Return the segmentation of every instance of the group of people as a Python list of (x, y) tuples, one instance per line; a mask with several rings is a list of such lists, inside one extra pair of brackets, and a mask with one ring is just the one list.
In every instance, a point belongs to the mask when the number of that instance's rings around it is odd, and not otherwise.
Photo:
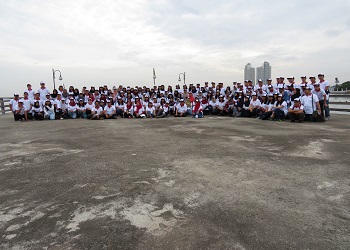
[(279, 120), (288, 119), (292, 122), (297, 121), (316, 121), (317, 116), (323, 117), (326, 121), (330, 118), (329, 105), (329, 83), (324, 78), (324, 74), (319, 74), (317, 78), (313, 76), (309, 77), (303, 76), (298, 84), (294, 77), (288, 77), (286, 83), (284, 77), (276, 77), (276, 82), (272, 84), (272, 79), (267, 79), (267, 85), (260, 79), (255, 86), (250, 79), (243, 82), (245, 83), (233, 82), (232, 86), (224, 87), (223, 83), (206, 82), (202, 84), (177, 85), (174, 89), (169, 85), (166, 89), (164, 85), (149, 87), (126, 87), (121, 85), (110, 88), (106, 85), (97, 88), (93, 87), (88, 88), (84, 87), (80, 90), (71, 86), (67, 90), (62, 85), (50, 92), (44, 82), (40, 82), (40, 87), (37, 91), (33, 90), (31, 84), (27, 84), (27, 88), (23, 93), (23, 98), (16, 92), (10, 102), (10, 108), (13, 113), (15, 121), (71, 119), (84, 118), (93, 119), (140, 118), (163, 118), (169, 116), (181, 117), (190, 116), (194, 118), (202, 118), (207, 115), (229, 116), (236, 117), (252, 117), (264, 120)]

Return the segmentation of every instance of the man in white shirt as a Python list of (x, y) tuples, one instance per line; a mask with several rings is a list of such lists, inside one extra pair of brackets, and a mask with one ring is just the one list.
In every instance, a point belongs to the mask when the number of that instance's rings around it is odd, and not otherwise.
[[(18, 106), (19, 99), (19, 95), (20, 94), (16, 93), (14, 94), (14, 98), (10, 100), (9, 105), (9, 107), (11, 111), (13, 114), (14, 116), (15, 114), (15, 112)], [(14, 117), (15, 119), (15, 116)]]
[(28, 93), (28, 98), (31, 100), (35, 99), (34, 98), (34, 92), (30, 83), (27, 84), (27, 89), (24, 91)]
[(305, 116), (304, 111), (304, 107), (301, 103), (299, 98), (295, 98), (294, 101), (294, 102), (288, 110), (288, 117), (290, 118), (291, 122), (295, 122), (297, 119), (300, 124), (304, 119)]
[(181, 99), (179, 104), (176, 107), (175, 117), (186, 117), (187, 115), (187, 106), (184, 101), (184, 99)]
[(304, 107), (305, 116), (304, 120), (308, 121), (312, 121), (315, 122), (316, 120), (313, 116), (313, 112), (316, 111), (317, 111), (320, 116), (321, 114), (321, 109), (319, 103), (318, 97), (314, 94), (311, 93), (311, 88), (309, 85), (305, 90), (305, 94), (301, 99), (301, 103)]
[(330, 93), (329, 89), (330, 85), (329, 82), (324, 79), (324, 74), (318, 74), (319, 84), (320, 84), (320, 88), (324, 90), (326, 94), (326, 101), (324, 105), (325, 113), (325, 120), (328, 120), (330, 118), (329, 101), (329, 97)]
[(41, 89), (40, 87), (37, 92), (38, 93), (40, 94), (40, 99), (42, 100), (46, 100), (46, 95), (51, 93), (49, 91), (45, 86), (45, 83), (44, 82), (40, 82)]
[(321, 110), (322, 115), (324, 116), (324, 109), (327, 104), (326, 105), (326, 100), (327, 96), (325, 91), (321, 88), (320, 89), (320, 85), (319, 83), (315, 83), (314, 85), (314, 89), (312, 90), (312, 94), (318, 95), (316, 96), (318, 97)]
[(117, 117), (116, 111), (116, 107), (113, 105), (112, 104), (110, 100), (106, 100), (107, 104), (104, 108), (104, 114), (103, 112), (104, 118), (109, 119), (116, 119)]
[(92, 110), (90, 116), (89, 114), (87, 118), (90, 119), (96, 120), (98, 119), (102, 120), (103, 119), (102, 114), (103, 116), (103, 110), (99, 103), (99, 101), (95, 101), (95, 106)]

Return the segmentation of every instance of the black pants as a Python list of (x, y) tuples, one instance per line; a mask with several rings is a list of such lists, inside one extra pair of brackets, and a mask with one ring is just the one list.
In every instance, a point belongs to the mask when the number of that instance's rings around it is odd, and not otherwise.
[(307, 121), (316, 122), (316, 120), (313, 116), (312, 114), (305, 114), (304, 121)]
[(34, 113), (34, 119), (37, 120), (44, 120), (44, 118), (43, 114), (38, 113)]
[(25, 115), (23, 114), (16, 114), (15, 112), (14, 117), (15, 121), (24, 120), (25, 119)]
[(288, 116), (292, 122), (293, 121), (296, 120), (303, 121), (305, 116), (304, 112), (296, 114), (297, 113), (289, 113), (288, 111)]
[(272, 111), (267, 111), (269, 112), (265, 112), (260, 115), (261, 120), (265, 120), (269, 119), (272, 114)]

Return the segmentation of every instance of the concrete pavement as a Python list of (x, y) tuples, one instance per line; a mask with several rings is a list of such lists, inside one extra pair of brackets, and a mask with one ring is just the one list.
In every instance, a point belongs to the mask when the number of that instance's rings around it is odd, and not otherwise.
[(96, 121), (82, 120), (43, 121), (23, 123), (13, 121), (11, 115), (2, 115), (0, 119), (1, 136), (0, 149), (0, 249), (347, 249), (350, 245), (350, 156), (349, 116), (335, 115), (326, 123), (304, 123), (274, 122), (252, 119), (223, 117), (148, 119), (124, 119)]

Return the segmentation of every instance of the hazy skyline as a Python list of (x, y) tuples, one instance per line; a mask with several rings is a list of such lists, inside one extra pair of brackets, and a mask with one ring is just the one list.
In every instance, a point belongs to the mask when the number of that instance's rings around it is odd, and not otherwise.
[(255, 1), (251, 0), (239, 1), (220, 0), (216, 1), (135, 0), (131, 2), (106, 0), (98, 2), (89, 0), (61, 1), (42, 1), (34, 0), (10, 1), (0, 0), (0, 44), (1, 96), (11, 96), (15, 92), (22, 93), (29, 81), (37, 90), (40, 81), (45, 81), (52, 92), (52, 68), (62, 70), (63, 81), (56, 81), (56, 86), (62, 83), (79, 87), (95, 85), (153, 85), (152, 68), (156, 68), (157, 84), (173, 85), (177, 83), (179, 73), (186, 72), (186, 83), (194, 83), (208, 81), (223, 82), (230, 85), (234, 81), (243, 81), (244, 66), (249, 62), (255, 67), (261, 66), (264, 61), (268, 61), (272, 67), (272, 77), (283, 76), (294, 76), (299, 80), (300, 75), (316, 75), (322, 72), (333, 85), (335, 76), (342, 82), (350, 79), (350, 73), (348, 59), (350, 55), (350, 18), (348, 14), (350, 7), (350, 0), (328, 2), (295, 0), (291, 1)]

